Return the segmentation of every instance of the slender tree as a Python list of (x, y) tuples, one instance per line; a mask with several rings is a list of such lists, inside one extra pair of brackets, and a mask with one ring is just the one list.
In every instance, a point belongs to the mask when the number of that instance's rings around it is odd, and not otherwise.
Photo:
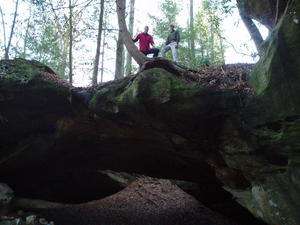
[[(237, 5), (240, 15), (240, 16), (248, 31), (255, 44), (255, 45), (258, 52), (259, 54), (261, 49), (260, 49), (262, 42), (263, 44), (263, 39), (261, 34), (259, 30), (249, 15), (247, 15), (246, 11), (251, 11), (250, 9), (245, 6), (246, 5), (247, 5), (245, 0), (237, 0)], [(275, 20), (275, 24), (278, 17), (279, 16), (277, 14)], [(278, 7), (273, 7), (276, 8), (278, 9)], [(271, 23), (273, 22), (270, 23), (273, 25), (275, 25)], [(272, 19), (271, 19), (272, 21), (274, 20)], [(270, 25), (269, 28), (271, 27)], [(279, 0), (277, 2), (278, 3)], [(271, 2), (270, 0), (269, 2)], [(275, 2), (277, 1), (273, 1)], [(265, 2), (264, 4), (266, 4)]]
[(128, 51), (137, 63), (141, 66), (147, 61), (151, 60), (151, 59), (146, 57), (145, 55), (140, 52), (133, 42), (130, 33), (128, 32), (125, 18), (126, 2), (125, 0), (116, 0), (117, 13), (118, 17), (118, 21), (120, 32), (122, 36), (124, 43)]
[[(97, 43), (95, 59), (94, 64), (93, 74), (92, 79), (92, 83), (93, 85), (97, 84), (98, 80), (98, 75), (99, 63), (100, 57), (101, 41), (103, 26), (104, 8), (104, 0), (101, 0), (100, 3), (100, 11), (98, 25), (98, 30)], [(104, 57), (103, 55), (102, 57)]]
[(103, 81), (104, 67), (105, 48), (106, 42), (106, 33), (104, 29), (103, 37), (102, 52), (101, 66), (101, 70), (100, 83), (104, 82)]
[(195, 39), (194, 22), (194, 1), (192, 0), (190, 0), (190, 34), (191, 32), (190, 39), (191, 54), (191, 59), (194, 59), (195, 57)]
[(73, 8), (72, 4), (72, 0), (69, 0), (69, 82), (72, 83), (73, 81), (73, 55), (72, 57), (73, 51), (72, 53), (73, 43), (73, 12), (72, 8)]
[(122, 32), (120, 30), (118, 33), (117, 47), (116, 52), (115, 73), (115, 79), (120, 79), (124, 77), (124, 45), (122, 36)]
[[(59, 52), (57, 52), (59, 56), (59, 65), (56, 66), (59, 74), (64, 77), (68, 77), (69, 79), (69, 73), (67, 76), (66, 71), (67, 66), (68, 68), (68, 56), (70, 43), (69, 42), (70, 38), (69, 37), (69, 33), (67, 29), (67, 25), (69, 22), (69, 16), (65, 15), (65, 13), (63, 12), (58, 12), (57, 7), (54, 6), (52, 1), (48, 1), (51, 10), (51, 14), (47, 14), (43, 13), (41, 18), (45, 21), (42, 25), (43, 29), (47, 29), (47, 26), (50, 26), (52, 30), (53, 28), (53, 33), (56, 37), (58, 40), (59, 38), (58, 42)], [(51, 36), (46, 38), (42, 37), (39, 44), (44, 45), (44, 39), (48, 39), (53, 35), (49, 35)], [(62, 23), (63, 20), (63, 25)]]
[(214, 24), (211, 16), (210, 31), (210, 51), (211, 55), (210, 58), (211, 62), (215, 62), (215, 53), (214, 49), (215, 41), (215, 35)]
[(238, 12), (240, 12), (240, 16), (248, 31), (251, 37), (255, 44), (256, 48), (258, 52), (259, 53), (260, 53), (261, 47), (262, 42), (263, 44), (263, 39), (261, 34), (259, 30), (251, 18), (247, 16), (241, 11)]
[[(189, 37), (187, 40), (188, 49), (191, 49), (191, 43), (189, 42), (191, 42)], [(189, 27), (190, 23), (189, 25), (189, 21), (187, 18), (187, 27)]]
[[(129, 32), (132, 36), (133, 34), (134, 20), (135, 4), (135, 0), (130, 0), (130, 4), (129, 21), (129, 27), (128, 25)], [(127, 53), (126, 62), (126, 75), (130, 75), (132, 72), (132, 58), (128, 51)]]
[(0, 11), (2, 23), (3, 37), (3, 42), (4, 52), (6, 52), (6, 32), (5, 25), (4, 16), (1, 5), (0, 6)]
[[(7, 45), (5, 44), (4, 43), (5, 47), (5, 53), (4, 57), (5, 59), (9, 59), (9, 53), (12, 39), (13, 39), (14, 32), (17, 16), (18, 12), (19, 0), (16, 0), (14, 15), (12, 24), (10, 34)], [(2, 18), (2, 19), (4, 25), (3, 15), (2, 8), (1, 10)]]
[[(46, 2), (45, 8), (50, 8), (50, 13), (42, 13), (46, 14), (45, 19), (48, 21), (42, 22), (42, 26), (49, 26), (50, 29), (53, 30), (53, 35), (57, 37), (56, 41), (59, 46), (59, 59), (55, 59), (56, 62), (60, 62), (58, 64), (59, 73), (64, 76), (65, 74), (66, 68), (69, 68), (69, 72), (68, 77), (70, 81), (70, 75), (72, 75), (72, 81), (73, 79), (73, 57), (70, 58), (70, 52), (73, 56), (73, 49), (74, 45), (79, 39), (82, 34), (82, 30), (80, 29), (79, 24), (82, 23), (82, 16), (85, 9), (91, 5), (92, 1), (93, 0), (85, 1), (84, 4), (75, 3), (69, 0), (67, 3), (64, 1), (58, 1), (56, 6), (53, 4), (57, 1), (49, 0), (38, 1), (41, 2)], [(72, 64), (71, 69), (72, 73), (70, 73), (70, 64)], [(48, 49), (53, 47), (48, 45)], [(70, 8), (70, 2), (72, 3)], [(70, 13), (72, 15), (70, 18)]]

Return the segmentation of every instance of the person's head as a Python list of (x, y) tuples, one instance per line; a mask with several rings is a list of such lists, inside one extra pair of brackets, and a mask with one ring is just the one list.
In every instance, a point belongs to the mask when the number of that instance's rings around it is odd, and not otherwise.
[(144, 33), (148, 33), (149, 29), (148, 25), (147, 27), (146, 25), (144, 28)]
[(169, 29), (170, 31), (174, 31), (175, 29), (175, 27), (172, 23), (170, 26), (169, 24)]

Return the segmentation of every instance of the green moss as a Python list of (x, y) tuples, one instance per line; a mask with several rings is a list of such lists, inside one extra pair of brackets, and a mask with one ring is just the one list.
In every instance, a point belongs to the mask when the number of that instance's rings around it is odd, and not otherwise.
[(140, 82), (142, 78), (141, 76), (137, 76), (134, 80), (123, 88), (123, 92), (116, 96), (116, 103), (120, 105), (124, 105), (128, 104), (131, 105), (138, 104), (139, 101), (138, 97), (139, 97)]
[[(109, 88), (105, 86), (103, 87), (95, 93), (93, 97), (90, 101), (89, 103), (89, 107), (94, 110), (99, 111), (99, 110), (108, 112), (115, 113), (119, 112), (119, 107), (118, 105), (125, 101), (122, 96), (124, 92), (125, 91), (132, 86), (133, 83), (135, 79), (131, 77), (127, 77), (122, 80), (113, 81), (113, 82), (109, 84)], [(128, 96), (129, 100), (133, 98), (133, 94), (132, 96), (128, 91)]]
[(0, 79), (7, 79), (15, 81), (19, 83), (23, 84), (27, 83), (35, 77), (38, 73), (43, 72), (53, 72), (51, 69), (44, 65), (36, 61), (31, 61), (23, 59), (16, 59), (12, 60), (1, 60), (0, 63)]
[(123, 80), (115, 81), (109, 85), (109, 89), (104, 87), (95, 94), (90, 102), (91, 109), (98, 111), (103, 111), (111, 113), (116, 113), (123, 112), (127, 115), (136, 117), (137, 114), (144, 115), (150, 112), (159, 114), (162, 113), (170, 118), (172, 115), (187, 119), (199, 117), (199, 113), (211, 110), (212, 112), (211, 116), (219, 116), (224, 114), (223, 108), (230, 110), (237, 107), (236, 102), (233, 98), (237, 98), (236, 94), (232, 91), (219, 91), (202, 86), (195, 82), (189, 82), (174, 75), (161, 68), (153, 68), (142, 72), (132, 78), (126, 78)]
[(140, 101), (144, 101), (145, 100), (151, 102), (155, 104), (161, 104), (170, 101), (171, 95), (170, 91), (171, 89), (171, 81), (176, 78), (166, 71), (161, 69), (152, 69), (147, 71), (146, 71), (141, 74), (142, 79), (139, 85)]
[[(142, 103), (162, 104), (170, 101), (172, 94), (178, 93), (179, 91), (175, 91), (175, 89), (187, 89), (188, 85), (184, 85), (184, 81), (177, 78), (163, 69), (154, 68), (143, 72), (139, 74), (135, 77), (130, 80), (129, 79), (125, 79), (121, 81), (117, 81), (112, 84), (108, 90), (104, 88), (97, 92), (91, 101), (90, 106), (94, 108), (99, 108), (99, 107), (108, 111), (116, 111), (111, 108), (126, 106), (142, 107)], [(186, 97), (186, 95), (179, 97)]]

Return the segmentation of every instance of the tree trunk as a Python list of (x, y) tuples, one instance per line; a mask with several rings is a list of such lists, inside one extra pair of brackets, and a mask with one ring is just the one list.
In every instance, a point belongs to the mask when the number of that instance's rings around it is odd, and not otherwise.
[(12, 39), (13, 37), (15, 24), (16, 24), (17, 13), (18, 11), (18, 6), (19, 0), (16, 1), (14, 16), (12, 25), (10, 34), (9, 38), (8, 43), (5, 50), (5, 54), (4, 58), (7, 59), (9, 59), (9, 52), (11, 44)]
[(121, 62), (122, 66), (122, 70), (121, 71), (122, 77), (124, 77), (125, 69), (125, 55), (126, 57), (125, 53), (125, 49), (123, 39), (122, 42), (122, 59), (121, 57), (122, 60), (122, 64)]
[(253, 0), (236, 0), (238, 8), (241, 14), (242, 11), (244, 15), (259, 22), (267, 27), (270, 32), (275, 26), (281, 17), (283, 15), (289, 1), (290, 0), (259, 0), (261, 1)]
[(101, 66), (101, 70), (100, 83), (104, 82), (103, 81), (104, 65), (105, 48), (106, 34), (106, 33), (104, 29), (103, 38), (103, 42), (102, 53)]
[[(129, 32), (131, 35), (131, 36), (133, 35), (134, 19), (134, 13), (135, 9), (134, 8), (135, 4), (135, 0), (130, 0), (130, 4), (129, 21)], [(128, 51), (127, 53), (126, 62), (126, 75), (130, 75), (132, 72), (132, 60), (131, 56)]]
[(220, 48), (222, 60), (222, 64), (225, 64), (225, 57), (224, 52), (225, 52), (224, 48), (223, 39), (222, 40), (221, 35), (219, 35)]
[(73, 0), (69, 0), (69, 81), (72, 85), (73, 79), (73, 64), (72, 59), (73, 61), (72, 55), (73, 39), (73, 32), (72, 15), (73, 17), (72, 12), (72, 8), (71, 1)]
[(0, 5), (0, 10), (2, 22), (3, 36), (3, 42), (4, 52), (6, 52), (6, 33), (5, 24), (3, 12), (1, 7)]
[(213, 20), (214, 21), (211, 17), (210, 22), (211, 23), (210, 26), (210, 51), (211, 51), (210, 54), (211, 58), (210, 56), (211, 64), (214, 64), (215, 60), (214, 44), (214, 26), (213, 22), (214, 24)]
[(194, 20), (193, 3), (194, 3), (193, 0), (190, 0), (190, 30), (191, 36), (190, 34), (191, 47), (190, 52), (191, 50), (191, 60), (195, 59), (195, 39), (194, 24)]
[(126, 1), (127, 0), (116, 0), (116, 4), (118, 19), (119, 26), (120, 32), (122, 36), (124, 43), (129, 53), (140, 66), (141, 66), (147, 61), (151, 61), (152, 59), (147, 57), (142, 53), (140, 52), (133, 42), (130, 34), (127, 29), (125, 17)]
[(124, 45), (122, 37), (122, 34), (120, 30), (118, 33), (117, 47), (116, 54), (115, 71), (115, 78), (113, 79), (120, 79), (124, 77), (124, 62), (123, 58), (124, 49)]
[(251, 18), (245, 15), (244, 14), (241, 10), (239, 10), (241, 18), (245, 25), (249, 33), (255, 44), (257, 50), (260, 55), (261, 49), (260, 49), (262, 42), (263, 44), (263, 39), (260, 33), (260, 32), (257, 27), (254, 23)]
[(101, 0), (100, 5), (100, 11), (98, 27), (98, 32), (97, 43), (95, 59), (94, 64), (93, 74), (92, 81), (92, 85), (96, 85), (97, 84), (98, 76), (99, 61), (100, 57), (101, 39), (103, 26), (103, 22), (104, 8), (104, 0)]
[[(187, 40), (188, 46), (189, 51), (191, 48), (191, 40), (189, 37)], [(190, 25), (190, 22), (188, 18), (187, 20), (187, 27), (191, 26)]]
[[(66, 69), (68, 66), (68, 55), (69, 45), (68, 40), (63, 40), (62, 47), (62, 53), (60, 59), (61, 62), (59, 68), (59, 72), (60, 70), (59, 74), (64, 77), (66, 77)], [(64, 37), (63, 39), (65, 39)]]

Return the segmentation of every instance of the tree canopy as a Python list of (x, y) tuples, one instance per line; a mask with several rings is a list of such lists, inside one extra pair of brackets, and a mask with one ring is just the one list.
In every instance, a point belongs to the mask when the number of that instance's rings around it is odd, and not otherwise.
[[(18, 57), (37, 60), (50, 66), (62, 77), (71, 81), (74, 76), (81, 75), (81, 79), (95, 84), (104, 79), (102, 74), (114, 74), (114, 70), (126, 71), (126, 76), (132, 73), (145, 61), (151, 60), (143, 56), (131, 42), (132, 37), (143, 24), (139, 17), (134, 17), (134, 12), (139, 15), (139, 0), (135, 5), (133, 0), (124, 2), (123, 20), (118, 19), (121, 26), (126, 25), (126, 30), (120, 28), (117, 19), (117, 12), (119, 8), (113, 1), (97, 0), (71, 0), (67, 2), (59, 0), (34, 0), (22, 1), (14, 0), (10, 7), (11, 15), (6, 14), (7, 7), (0, 3), (0, 20), (1, 26), (0, 45), (1, 57), (6, 58)], [(265, 4), (261, 4), (261, 11), (257, 11), (261, 3), (253, 0), (239, 0), (237, 5), (231, 0), (216, 0), (212, 1), (204, 0), (200, 4), (191, 0), (187, 2), (179, 0), (159, 0), (159, 8), (156, 14), (149, 13), (141, 18), (149, 20), (153, 29), (152, 33), (162, 49), (168, 33), (168, 26), (172, 23), (181, 34), (181, 40), (179, 50), (179, 64), (192, 68), (222, 64), (226, 61), (225, 53), (227, 48), (231, 48), (235, 45), (225, 38), (223, 30), (223, 19), (230, 14), (233, 7), (238, 6), (242, 18), (248, 28), (254, 28), (254, 19), (265, 25), (271, 30), (279, 19), (284, 9), (284, 1), (280, 1), (277, 10), (270, 12), (267, 6), (276, 7), (272, 1), (265, 0)], [(264, 51), (259, 47), (263, 41), (258, 30), (248, 29), (259, 51)], [(122, 57), (116, 60), (117, 53), (123, 49), (123, 42), (119, 42), (119, 48), (116, 43), (119, 31), (127, 34), (124, 40), (126, 44), (126, 52), (118, 54)], [(137, 64), (130, 61), (132, 55)], [(186, 21), (181, 21), (184, 14)], [(102, 79), (97, 79), (100, 74)], [(172, 60), (169, 54), (168, 59)], [(125, 53), (127, 54), (125, 63)]]

